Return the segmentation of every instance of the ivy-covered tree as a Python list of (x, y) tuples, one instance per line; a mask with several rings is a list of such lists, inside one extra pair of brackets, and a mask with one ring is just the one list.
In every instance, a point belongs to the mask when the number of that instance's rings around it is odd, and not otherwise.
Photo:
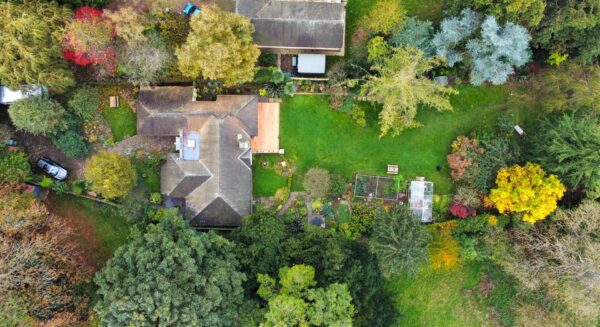
[(16, 128), (33, 134), (50, 135), (55, 134), (63, 130), (66, 126), (65, 120), (66, 112), (62, 105), (56, 101), (45, 96), (36, 96), (19, 100), (15, 102), (9, 107), (8, 112), (11, 119)]
[(498, 170), (496, 182), (497, 187), (491, 190), (489, 199), (491, 200), (500, 213), (512, 213), (521, 214), (523, 221), (533, 224), (538, 221), (547, 218), (557, 207), (557, 203), (562, 197), (566, 189), (556, 175), (546, 175), (546, 172), (537, 164), (528, 163), (524, 166), (516, 165)]
[(261, 284), (258, 293), (264, 300), (268, 301), (268, 310), (265, 315), (265, 322), (260, 325), (265, 327), (274, 326), (351, 326), (354, 307), (351, 303), (352, 299), (345, 284), (332, 283), (325, 288), (312, 288), (317, 284), (314, 279), (315, 271), (313, 267), (305, 265), (296, 265), (291, 267), (282, 267), (279, 272), (279, 284), (273, 278), (267, 275), (259, 274), (258, 279)]
[(544, 11), (546, 7), (546, 0), (463, 0), (459, 1), (453, 0), (444, 0), (444, 6), (449, 13), (453, 15), (459, 14), (463, 9), (470, 8), (478, 12), (496, 17), (502, 22), (514, 22), (530, 28), (534, 28), (539, 25), (544, 16)]
[(571, 113), (561, 115), (551, 119), (545, 119), (540, 122), (530, 140), (530, 155), (532, 159), (539, 163), (547, 170), (558, 175), (561, 179), (574, 188), (583, 188), (589, 197), (593, 199), (600, 197), (600, 120), (596, 114)]
[(204, 7), (202, 15), (196, 15), (191, 18), (191, 31), (186, 41), (176, 52), (179, 68), (183, 75), (192, 78), (197, 78), (201, 76), (206, 79), (221, 81), (228, 86), (252, 81), (254, 76), (254, 67), (260, 53), (253, 40), (254, 27), (248, 18), (218, 9), (216, 6)]
[(238, 308), (243, 299), (242, 283), (246, 276), (238, 270), (238, 263), (232, 253), (232, 243), (212, 232), (199, 233), (189, 227), (181, 217), (168, 217), (159, 223), (147, 226), (145, 231), (133, 230), (129, 243), (119, 248), (103, 269), (93, 278), (97, 285), (100, 298), (95, 308), (103, 326), (129, 325), (134, 326), (233, 326), (237, 317)]
[(427, 58), (421, 50), (410, 47), (402, 47), (394, 49), (393, 54), (380, 62), (376, 62), (371, 68), (374, 72), (362, 86), (361, 93), (369, 100), (383, 104), (383, 109), (379, 115), (381, 127), (381, 137), (391, 132), (392, 136), (396, 136), (405, 129), (416, 128), (422, 126), (415, 119), (418, 107), (422, 105), (434, 108), (440, 111), (449, 111), (453, 110), (448, 96), (459, 93), (452, 89), (436, 83), (428, 78), (425, 74), (430, 71), (437, 62), (435, 59)]
[(111, 199), (127, 195), (137, 183), (137, 175), (128, 158), (117, 153), (104, 151), (93, 156), (86, 164), (84, 174), (87, 181), (91, 183), (91, 190), (100, 194), (107, 199)]
[(8, 86), (12, 89), (19, 89), (25, 85), (39, 85), (51, 88), (54, 92), (62, 92), (74, 84), (73, 74), (69, 69), (66, 61), (62, 58), (61, 45), (61, 40), (64, 29), (71, 16), (70, 10), (53, 2), (26, 0), (21, 2), (9, 1), (0, 3), (0, 21), (2, 40), (2, 46), (0, 50), (0, 85)]
[(369, 245), (378, 258), (381, 271), (388, 277), (400, 273), (404, 273), (408, 275), (414, 275), (419, 269), (422, 264), (428, 260), (428, 244), (431, 238), (426, 227), (422, 226), (419, 218), (406, 206), (402, 205), (393, 208), (386, 212), (381, 212), (375, 224), (372, 238)]
[(564, 53), (569, 54), (571, 58), (579, 58), (582, 62), (591, 63), (600, 55), (600, 11), (597, 0), (558, 0), (556, 1), (547, 1), (545, 16), (539, 25), (535, 34), (534, 42), (537, 46), (552, 52)]
[(523, 27), (508, 21), (502, 28), (494, 16), (487, 16), (480, 25), (480, 16), (470, 9), (466, 9), (461, 12), (462, 18), (454, 17), (444, 19), (441, 24), (441, 30), (433, 37), (433, 43), (436, 48), (437, 55), (445, 57), (447, 66), (453, 67), (457, 63), (463, 61), (469, 62), (471, 67), (470, 79), (472, 84), (479, 85), (489, 81), (496, 85), (503, 84), (514, 71), (514, 67), (521, 67), (529, 61), (531, 56), (529, 45), (531, 38), (527, 30)]

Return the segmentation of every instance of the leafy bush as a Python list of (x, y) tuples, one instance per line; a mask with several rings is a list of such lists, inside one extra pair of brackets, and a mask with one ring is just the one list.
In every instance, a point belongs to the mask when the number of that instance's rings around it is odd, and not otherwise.
[(84, 156), (89, 152), (88, 146), (83, 137), (77, 131), (69, 130), (61, 134), (54, 139), (54, 143), (56, 147), (68, 157), (79, 158)]
[(481, 207), (482, 203), (481, 199), (481, 195), (476, 189), (466, 186), (459, 186), (456, 191), (454, 197), (454, 201), (461, 203), (468, 207), (476, 209)]
[(360, 24), (370, 32), (377, 33), (387, 34), (400, 27), (405, 23), (406, 17), (406, 11), (396, 0), (383, 0), (376, 2), (375, 6), (370, 10), (368, 15), (365, 16)]
[(303, 184), (304, 190), (314, 197), (319, 198), (323, 198), (327, 196), (329, 191), (331, 188), (331, 180), (329, 172), (327, 170), (320, 168), (311, 168), (304, 177)]
[(457, 201), (453, 201), (449, 209), (449, 212), (454, 216), (463, 219), (465, 219), (471, 216), (476, 216), (477, 213), (475, 208), (469, 207), (464, 204)]
[(436, 270), (447, 270), (452, 269), (458, 266), (462, 263), (460, 256), (461, 252), (460, 244), (452, 237), (452, 232), (457, 225), (457, 221), (455, 220), (435, 224), (430, 227), (433, 237), (430, 243), (428, 251), (429, 257), (429, 263), (432, 268)]
[(85, 177), (87, 181), (91, 183), (91, 187), (92, 191), (97, 192), (107, 199), (111, 199), (127, 195), (136, 184), (137, 180), (137, 175), (128, 158), (113, 152), (100, 152), (92, 157), (88, 162), (85, 168)]
[(352, 205), (352, 213), (347, 221), (341, 222), (337, 225), (338, 230), (347, 237), (351, 239), (357, 239), (363, 236), (367, 237), (371, 234), (375, 223), (377, 212), (375, 208), (360, 204)]
[(517, 145), (508, 138), (498, 135), (487, 138), (482, 138), (480, 144), (483, 149), (483, 153), (474, 158), (474, 163), (477, 167), (477, 173), (470, 184), (481, 192), (486, 193), (494, 186), (496, 176), (499, 169), (517, 163), (521, 157), (521, 152), (519, 146)]
[(21, 151), (9, 151), (0, 149), (0, 181), (5, 182), (13, 183), (17, 183), (24, 182), (30, 179), (31, 175), (31, 167), (28, 161), (28, 159), (25, 153)]
[(346, 191), (347, 183), (346, 179), (342, 176), (338, 174), (333, 174), (330, 176), (331, 184), (330, 191), (329, 191), (331, 195), (336, 196), (342, 196)]
[(87, 191), (87, 183), (84, 181), (79, 180), (74, 182), (73, 182), (71, 186), (72, 192), (78, 195), (80, 195)]
[(484, 153), (484, 150), (479, 145), (478, 141), (461, 135), (451, 144), (451, 152), (447, 157), (447, 161), (451, 171), (451, 176), (454, 181), (466, 181), (468, 182), (476, 176), (478, 172), (478, 166), (475, 162), (475, 158)]
[(161, 204), (163, 199), (161, 194), (157, 192), (150, 194), (150, 202), (153, 204)]
[(66, 112), (62, 105), (56, 101), (43, 96), (36, 96), (16, 101), (9, 107), (8, 112), (13, 124), (19, 129), (35, 134), (49, 135), (57, 133), (61, 131), (65, 128), (65, 116)]
[(89, 86), (85, 86), (76, 90), (71, 97), (68, 103), (69, 110), (78, 116), (85, 120), (92, 118), (98, 108), (100, 101), (100, 94), (97, 89)]
[(53, 190), (59, 193), (64, 193), (69, 191), (69, 186), (67, 183), (59, 181), (54, 181), (52, 185), (52, 190)]
[(50, 177), (44, 176), (41, 181), (40, 184), (41, 187), (46, 188), (51, 188), (53, 186), (54, 182)]

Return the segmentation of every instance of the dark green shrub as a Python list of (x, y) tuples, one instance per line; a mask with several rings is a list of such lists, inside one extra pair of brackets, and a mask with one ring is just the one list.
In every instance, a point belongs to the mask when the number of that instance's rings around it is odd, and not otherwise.
[(71, 98), (68, 103), (69, 110), (75, 114), (83, 119), (88, 119), (92, 118), (94, 114), (97, 109), (100, 102), (100, 93), (94, 88), (88, 86), (84, 86), (76, 90), (73, 94)]
[(270, 66), (268, 67), (275, 66), (277, 63), (277, 55), (274, 53), (268, 53), (264, 52), (263, 54), (262, 52), (259, 58), (259, 64), (263, 66)]
[(67, 156), (70, 157), (79, 158), (84, 156), (89, 152), (88, 146), (84, 139), (80, 134), (72, 130), (70, 130), (58, 136), (54, 141), (55, 146)]
[(8, 112), (13, 124), (19, 129), (38, 135), (51, 135), (59, 132), (65, 129), (65, 117), (66, 111), (59, 102), (44, 96), (36, 96), (16, 101), (9, 107)]
[(69, 186), (67, 183), (59, 181), (55, 181), (52, 186), (52, 190), (53, 190), (59, 193), (64, 193), (69, 191)]

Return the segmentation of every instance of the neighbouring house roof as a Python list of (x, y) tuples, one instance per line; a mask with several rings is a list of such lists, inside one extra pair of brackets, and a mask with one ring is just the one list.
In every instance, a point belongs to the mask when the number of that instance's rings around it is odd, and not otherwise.
[(339, 0), (324, 1), (314, 0), (236, 0), (236, 13), (250, 18), (256, 29), (254, 39), (258, 46), (264, 48), (277, 48), (303, 50), (318, 50), (338, 52), (343, 55), (345, 32), (345, 1)]
[(240, 146), (240, 141), (249, 140), (258, 134), (258, 97), (254, 95), (219, 96), (216, 101), (192, 101), (193, 87), (159, 87), (141, 89), (138, 99), (138, 134), (160, 136), (193, 135), (199, 146), (199, 160), (185, 160), (175, 153), (169, 154), (161, 170), (161, 192), (169, 198), (184, 199), (186, 208), (185, 215), (195, 227), (232, 227), (239, 226), (243, 217), (251, 213), (252, 203), (252, 171), (251, 167), (252, 149)]

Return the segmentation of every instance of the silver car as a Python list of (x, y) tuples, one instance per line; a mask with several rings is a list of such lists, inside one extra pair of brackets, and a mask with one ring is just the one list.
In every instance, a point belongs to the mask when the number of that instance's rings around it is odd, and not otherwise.
[(47, 174), (59, 181), (65, 181), (68, 177), (68, 171), (63, 167), (59, 164), (46, 157), (41, 157), (37, 162), (37, 167), (44, 171)]

